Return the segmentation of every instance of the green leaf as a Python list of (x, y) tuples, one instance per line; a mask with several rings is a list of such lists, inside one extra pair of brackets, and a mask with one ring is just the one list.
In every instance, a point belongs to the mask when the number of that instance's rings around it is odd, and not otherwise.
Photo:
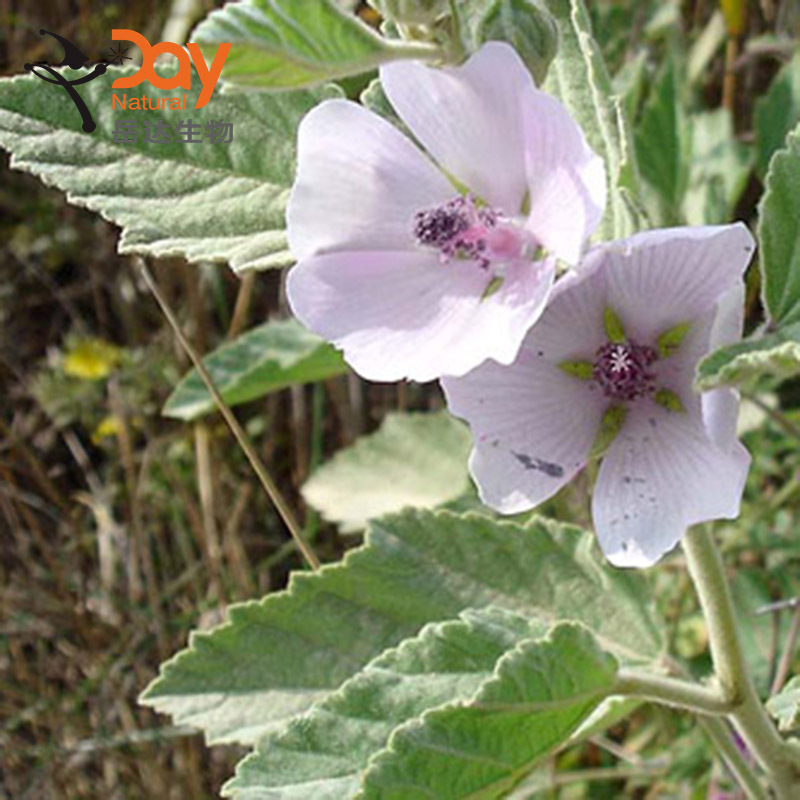
[(643, 227), (641, 214), (635, 206), (638, 201), (639, 179), (636, 158), (620, 101), (613, 93), (612, 84), (598, 47), (592, 36), (588, 13), (582, 0), (541, 0), (556, 21), (559, 34), (558, 52), (550, 67), (544, 88), (561, 99), (583, 130), (590, 145), (605, 161), (609, 185), (609, 193), (606, 212), (597, 235), (599, 239), (615, 239), (630, 235)]
[(613, 90), (615, 95), (620, 98), (623, 110), (627, 119), (636, 119), (639, 115), (639, 109), (646, 90), (649, 86), (650, 78), (647, 66), (648, 59), (646, 50), (642, 49), (633, 57), (626, 59), (618, 71), (613, 77)]
[(720, 10), (716, 10), (711, 15), (703, 30), (691, 46), (686, 61), (687, 80), (692, 87), (703, 84), (708, 80), (711, 63), (726, 42), (726, 29), (723, 15)]
[(695, 225), (727, 224), (733, 217), (735, 207), (747, 183), (751, 170), (752, 150), (735, 139), (731, 114), (726, 108), (713, 111), (695, 114), (691, 117), (692, 141), (692, 151), (689, 166), (689, 184), (683, 200), (683, 214), (688, 224)]
[[(112, 80), (135, 72), (135, 68), (108, 68), (106, 75), (78, 88), (98, 125), (92, 134), (82, 132), (81, 119), (66, 91), (31, 75), (0, 80), (0, 144), (12, 152), (11, 166), (33, 173), (47, 184), (67, 192), (67, 200), (94, 211), (123, 228), (118, 251), (156, 256), (183, 256), (193, 261), (227, 261), (235, 269), (278, 267), (290, 263), (285, 234), (285, 207), (294, 172), (296, 128), (302, 116), (333, 91), (296, 92), (277, 96), (215, 96), (205, 109), (192, 110), (201, 87), (196, 74), (186, 95), (187, 111), (112, 111)], [(112, 137), (116, 119), (177, 124), (186, 117), (204, 125), (212, 119), (234, 123), (232, 144), (188, 143), (155, 143), (115, 144)], [(182, 97), (182, 89), (165, 91), (148, 88), (150, 99)], [(61, 70), (70, 79), (84, 73)]]
[(792, 622), (791, 613), (782, 613), (777, 621), (772, 614), (758, 613), (761, 608), (775, 601), (776, 591), (788, 590), (787, 596), (791, 596), (792, 588), (796, 587), (796, 571), (788, 568), (785, 576), (778, 575), (782, 570), (773, 568), (773, 575), (769, 575), (763, 567), (748, 567), (741, 564), (731, 577), (732, 596), (737, 616), (746, 666), (760, 697), (768, 697), (774, 670), (774, 641), (785, 642), (788, 638)]
[(682, 85), (673, 59), (668, 59), (662, 70), (646, 103), (635, 136), (637, 156), (642, 176), (656, 191), (664, 209), (663, 217), (670, 223), (679, 219), (679, 209), (687, 185), (689, 157), (691, 143), (689, 123), (684, 113), (681, 92)]
[(597, 707), (581, 724), (570, 737), (568, 745), (573, 745), (582, 742), (607, 730), (631, 715), (636, 709), (643, 705), (645, 701), (641, 699), (622, 696), (611, 696), (601, 702)]
[(772, 159), (766, 181), (766, 190), (760, 205), (758, 235), (760, 248), (764, 301), (774, 323), (785, 325), (800, 321), (800, 191), (800, 125), (788, 136), (786, 149), (779, 151)]
[(791, 377), (800, 373), (800, 323), (795, 323), (768, 334), (748, 339), (720, 349), (705, 358), (698, 366), (696, 382), (698, 389), (705, 391), (725, 385), (741, 385), (767, 375), (783, 378)]
[(270, 788), (275, 799), (297, 797), (348, 797), (357, 794), (360, 778), (371, 756), (384, 748), (394, 728), (442, 704), (469, 700), (492, 675), (498, 661), (523, 641), (544, 637), (548, 626), (517, 614), (492, 607), (462, 612), (460, 619), (426, 626), (416, 637), (405, 640), (398, 648), (385, 651), (331, 695), (291, 722), (284, 732), (262, 738), (255, 752), (239, 763), (235, 779), (226, 784), (224, 794), (244, 800)]
[(454, 500), (463, 495), (470, 488), (467, 463), (471, 446), (471, 437), (466, 426), (446, 413), (387, 414), (378, 432), (361, 438), (352, 446), (336, 454), (332, 460), (315, 471), (303, 488), (303, 498), (326, 519), (339, 525), (343, 533), (360, 532), (369, 520), (407, 507), (432, 508)]
[(767, 709), (772, 717), (778, 721), (778, 726), (781, 731), (788, 732), (800, 727), (800, 676), (796, 676), (789, 681), (780, 693), (770, 698), (766, 704)]
[(388, 748), (372, 759), (363, 782), (362, 800), (411, 800), (434, 797), (440, 800), (463, 798), (495, 798), (503, 796), (543, 758), (561, 746), (606, 696), (612, 692), (617, 670), (617, 659), (601, 649), (589, 631), (570, 622), (556, 625), (545, 639), (524, 641), (499, 661), (493, 677), (485, 683), (470, 702), (433, 710), (393, 731)]
[(361, 94), (359, 98), (361, 103), (368, 109), (390, 121), (393, 125), (399, 129), (403, 129), (408, 135), (408, 131), (404, 127), (402, 122), (389, 101), (378, 78), (374, 78), (368, 85)]
[(387, 40), (379, 36), (354, 16), (345, 12), (328, 0), (246, 0), (242, 2), (229, 2), (221, 9), (212, 12), (193, 32), (192, 37), (209, 57), (220, 43), (233, 43), (221, 74), (228, 88), (292, 89), (367, 72), (387, 61), (402, 58), (435, 58), (439, 52), (435, 46)]
[[(204, 358), (203, 362), (227, 404), (232, 406), (250, 401), (290, 386), (314, 382), (347, 373), (348, 368), (337, 350), (307, 330), (295, 319), (268, 322), (241, 335), (236, 339), (223, 345)], [(192, 369), (177, 385), (168, 399), (162, 412), (165, 416), (190, 421), (216, 410), (216, 406), (197, 371)]]
[(787, 136), (800, 122), (800, 52), (780, 70), (773, 80), (766, 94), (755, 101), (754, 125), (756, 138), (757, 169), (762, 179), (767, 173), (770, 161), (775, 152), (783, 147)]
[(530, 71), (538, 85), (544, 82), (551, 62), (555, 56), (558, 48), (558, 31), (555, 21), (539, 2), (532, 0), (494, 0), (478, 24), (477, 38), (480, 43), (495, 40), (508, 42), (514, 47)]
[(367, 0), (369, 4), (376, 8), (384, 17), (400, 23), (422, 25), (429, 25), (435, 22), (447, 13), (449, 8), (448, 0)]
[(326, 696), (381, 652), (416, 634), (427, 623), (452, 619), (466, 609), (494, 606), (551, 622), (567, 618), (582, 622), (599, 637), (602, 645), (626, 663), (647, 663), (657, 658), (663, 649), (662, 624), (657, 622), (646, 578), (642, 573), (612, 569), (600, 560), (591, 534), (538, 517), (524, 526), (472, 514), (460, 516), (444, 511), (408, 511), (371, 522), (364, 546), (349, 552), (342, 563), (325, 567), (315, 574), (295, 574), (286, 592), (269, 595), (264, 600), (231, 606), (227, 623), (210, 632), (192, 634), (189, 648), (162, 666), (161, 676), (147, 689), (142, 702), (174, 717), (177, 722), (203, 729), (210, 741), (251, 743)]

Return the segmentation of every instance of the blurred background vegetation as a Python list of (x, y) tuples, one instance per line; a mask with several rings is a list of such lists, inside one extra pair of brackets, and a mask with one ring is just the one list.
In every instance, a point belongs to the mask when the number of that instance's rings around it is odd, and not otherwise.
[[(201, 738), (138, 706), (135, 698), (157, 672), (158, 664), (185, 644), (189, 630), (218, 623), (230, 603), (280, 589), (301, 561), (220, 418), (210, 415), (188, 424), (160, 414), (169, 392), (190, 366), (130, 260), (116, 255), (117, 229), (26, 175), (10, 170), (4, 153), (0, 163), (0, 798), (92, 798), (207, 798), (215, 796), (241, 753), (227, 747), (205, 748)], [(595, 30), (630, 117), (646, 187), (645, 206), (677, 225), (755, 220), (766, 164), (800, 117), (800, 4), (794, 0), (749, 2), (601, 0), (589, 3)], [(764, 694), (789, 666), (780, 663), (793, 612), (755, 614), (764, 604), (800, 596), (800, 386), (773, 385), (768, 403), (746, 404), (747, 441), (755, 458), (742, 521), (720, 526), (742, 613), (749, 656)], [(367, 384), (350, 375), (275, 392), (241, 406), (237, 412), (323, 560), (335, 560), (352, 542), (305, 504), (299, 488), (324, 460), (378, 427), (390, 411), (438, 410), (442, 400), (433, 386)], [(598, 797), (706, 797), (724, 784), (722, 773), (710, 771), (700, 733), (679, 715), (648, 707), (617, 728), (559, 756), (546, 787), (531, 784), (518, 796)], [(3, 75), (20, 73), (24, 63), (54, 57), (37, 30), (42, 26), (68, 37), (95, 59), (104, 56), (113, 27), (134, 28), (152, 41), (181, 41), (212, 2), (0, 1), (0, 69)], [(240, 280), (224, 267), (162, 260), (151, 266), (195, 347), (204, 354), (256, 324), (288, 315), (278, 270)], [(679, 554), (653, 575), (675, 650), (699, 675), (707, 670), (704, 634)], [(586, 520), (587, 483), (578, 481), (548, 507), (564, 518)], [(761, 323), (756, 270), (752, 270), (748, 327)], [(576, 768), (612, 768), (598, 784), (570, 779)], [(647, 753), (667, 743), (671, 758), (651, 759)], [(357, 12), (376, 25), (375, 12), (361, 5)], [(365, 82), (355, 81), (345, 88), (355, 93)]]

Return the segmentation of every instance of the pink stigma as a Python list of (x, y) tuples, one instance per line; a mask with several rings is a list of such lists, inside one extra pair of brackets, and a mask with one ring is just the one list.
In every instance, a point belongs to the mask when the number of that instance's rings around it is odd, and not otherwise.
[(598, 349), (593, 366), (593, 378), (608, 398), (619, 401), (631, 401), (639, 397), (652, 393), (655, 389), (655, 375), (649, 368), (657, 359), (656, 351), (651, 347), (639, 345), (634, 342), (614, 343), (609, 342)]
[(454, 258), (475, 260), (486, 270), (494, 262), (507, 261), (521, 256), (530, 238), (524, 231), (503, 220), (499, 212), (487, 207), (479, 207), (471, 196), (456, 198), (440, 206), (418, 212), (414, 220), (414, 234), (418, 243), (439, 250), (443, 264)]

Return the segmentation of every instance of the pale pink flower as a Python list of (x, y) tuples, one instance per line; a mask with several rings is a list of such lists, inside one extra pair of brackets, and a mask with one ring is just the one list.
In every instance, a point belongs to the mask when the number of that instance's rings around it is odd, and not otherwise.
[(732, 389), (721, 389), (701, 394), (692, 389), (696, 365), (707, 352), (741, 337), (744, 273), (755, 245), (744, 225), (656, 230), (593, 248), (580, 268), (558, 282), (543, 316), (527, 336), (513, 365), (505, 366), (489, 361), (463, 377), (442, 380), (450, 410), (470, 423), (475, 443), (469, 466), (484, 502), (498, 511), (511, 514), (531, 509), (556, 493), (593, 458), (604, 453), (592, 499), (592, 512), (599, 543), (611, 562), (620, 566), (649, 566), (676, 545), (687, 526), (712, 519), (737, 517), (750, 457), (736, 436), (738, 397)]
[(344, 350), (345, 358), (363, 377), (384, 382), (407, 378), (425, 382), (445, 374), (461, 375), (490, 357), (502, 363), (511, 363), (527, 330), (541, 316), (554, 280), (556, 256), (574, 265), (602, 215), (606, 193), (604, 167), (560, 103), (536, 88), (529, 73), (511, 46), (490, 42), (459, 68), (436, 68), (413, 62), (397, 62), (381, 68), (381, 81), (387, 97), (417, 143), (381, 117), (353, 102), (328, 100), (310, 112), (299, 127), (297, 176), (287, 214), (290, 247), (298, 262), (288, 275), (288, 296), (293, 311), (306, 326)]

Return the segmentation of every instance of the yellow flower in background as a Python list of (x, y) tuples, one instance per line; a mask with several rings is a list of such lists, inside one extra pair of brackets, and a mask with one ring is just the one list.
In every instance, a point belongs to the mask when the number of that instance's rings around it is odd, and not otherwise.
[(121, 349), (106, 341), (94, 338), (76, 340), (71, 344), (65, 355), (63, 362), (64, 372), (69, 376), (86, 380), (99, 380), (107, 377), (120, 362), (122, 354)]
[(121, 428), (121, 422), (118, 416), (110, 415), (102, 419), (93, 432), (91, 438), (93, 443), (97, 444), (105, 439), (116, 436)]

